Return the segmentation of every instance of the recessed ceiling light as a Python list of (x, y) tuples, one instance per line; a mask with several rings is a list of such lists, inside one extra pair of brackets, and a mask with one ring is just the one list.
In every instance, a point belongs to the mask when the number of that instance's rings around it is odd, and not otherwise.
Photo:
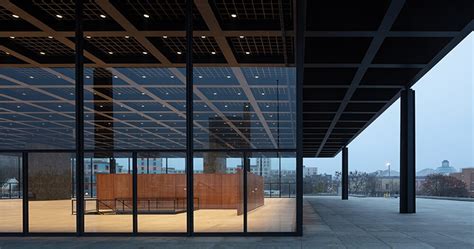
[(34, 76), (29, 76), (30, 79), (34, 79)]
[(200, 75), (197, 77), (201, 79), (204, 77)]
[(239, 93), (238, 91), (237, 95), (241, 95), (240, 91)]
[(102, 18), (106, 18), (106, 15), (102, 14), (99, 16)]
[(53, 39), (53, 36), (48, 36), (49, 39)]
[(63, 106), (59, 105), (58, 104), (58, 108), (61, 108)]
[(238, 37), (241, 39), (244, 39), (246, 37), (242, 35)]
[(123, 93), (119, 92), (116, 94), (120, 95)]
[(168, 37), (169, 36), (163, 35), (162, 38), (167, 39)]
[(15, 14), (12, 14), (12, 17), (17, 18), (19, 18), (19, 16)]
[(171, 74), (170, 78), (174, 78), (176, 76), (172, 75)]
[(236, 18), (238, 16), (235, 14), (231, 14), (232, 19), (233, 18)]
[(64, 18), (63, 17), (62, 15), (57, 14), (56, 17), (60, 19)]
[(118, 78), (118, 76), (116, 75), (112, 76), (115, 78)]
[(146, 76), (144, 75), (140, 76), (143, 78), (146, 78)]
[(40, 51), (40, 53), (41, 55), (45, 55), (46, 53), (42, 51)]
[(269, 108), (271, 106), (267, 105), (266, 104), (266, 108)]
[(91, 39), (91, 36), (86, 36), (87, 39)]
[(253, 76), (257, 79), (260, 77), (257, 75)]
[(21, 108), (20, 104), (19, 106), (18, 104), (17, 108)]
[(87, 75), (86, 78), (89, 79), (91, 77)]
[(246, 51), (245, 54), (248, 55), (251, 53), (248, 51)]
[(145, 51), (141, 52), (145, 55), (147, 55), (149, 53)]
[(140, 94), (145, 95), (145, 93), (143, 92)]
[(11, 39), (15, 39), (15, 37), (13, 36), (8, 37)]
[(204, 39), (207, 37), (204, 35), (202, 35), (201, 38)]
[(26, 96), (26, 93), (23, 92), (22, 95), (25, 96)]
[(177, 54), (180, 55), (183, 53), (179, 51), (178, 50)]
[(151, 17), (147, 14), (144, 14), (142, 15), (146, 18), (147, 18)]
[(7, 55), (10, 55), (10, 53), (5, 51), (6, 56)]
[(264, 93), (263, 91), (261, 94), (262, 96), (266, 94)]
[(211, 54), (214, 55), (217, 53), (214, 51), (212, 51)]
[(229, 75), (225, 76), (229, 79), (232, 77)]
[(229, 105), (224, 105), (225, 108), (229, 107), (227, 106)]
[(140, 106), (143, 108), (146, 106), (142, 105)]
[(131, 37), (127, 35), (123, 37), (127, 38), (125, 39), (129, 39)]
[(100, 105), (101, 108), (103, 108), (103, 105)]
[(213, 95), (217, 95), (217, 92), (214, 92)]
[(108, 54), (113, 55), (111, 54), (115, 54), (111, 51), (109, 51)]

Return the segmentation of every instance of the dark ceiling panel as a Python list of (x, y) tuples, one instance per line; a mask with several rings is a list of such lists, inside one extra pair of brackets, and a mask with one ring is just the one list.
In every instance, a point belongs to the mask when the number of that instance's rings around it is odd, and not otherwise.
[(365, 37), (313, 37), (309, 38), (306, 38), (305, 47), (305, 63), (360, 63), (368, 48), (372, 39)]
[(373, 63), (390, 64), (426, 64), (430, 62), (436, 54), (451, 41), (452, 38), (448, 37), (389, 37), (391, 38), (386, 38), (380, 49), (374, 58)]
[(428, 1), (412, 0), (407, 0), (403, 9), (392, 27), (392, 30), (397, 31), (461, 31), (474, 17), (474, 1), (470, 0), (432, 0)]
[(350, 85), (351, 82), (358, 68), (305, 68), (304, 73), (304, 80), (305, 86), (331, 85)]
[(338, 31), (342, 30), (347, 31), (359, 30), (364, 31), (373, 30), (377, 30), (381, 22), (390, 3), (390, 0), (364, 1), (333, 0), (331, 1), (307, 1), (307, 9), (312, 11), (307, 16), (307, 30), (316, 31)]
[(420, 72), (421, 68), (369, 68), (366, 72), (364, 76), (361, 81), (361, 85), (380, 85), (384, 86), (384, 85), (388, 86), (393, 85), (405, 86), (410, 80), (416, 76), (416, 74)]

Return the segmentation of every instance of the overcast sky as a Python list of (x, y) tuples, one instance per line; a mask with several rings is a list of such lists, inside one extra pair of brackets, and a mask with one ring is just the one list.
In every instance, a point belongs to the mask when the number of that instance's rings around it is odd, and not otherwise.
[[(426, 168), (435, 168), (441, 165), (441, 161), (445, 159), (450, 161), (451, 166), (457, 168), (474, 167), (474, 69), (474, 33), (473, 32), (414, 85), (416, 100), (416, 148), (417, 158), (416, 163), (417, 171)], [(391, 163), (391, 170), (399, 170), (399, 126), (400, 104), (398, 100), (349, 145), (349, 170), (359, 170), (371, 172), (381, 169), (386, 169), (386, 163)], [(305, 158), (304, 162), (305, 166), (317, 166), (320, 173), (334, 174), (335, 170), (340, 171), (341, 165), (341, 154), (329, 159), (315, 159)]]

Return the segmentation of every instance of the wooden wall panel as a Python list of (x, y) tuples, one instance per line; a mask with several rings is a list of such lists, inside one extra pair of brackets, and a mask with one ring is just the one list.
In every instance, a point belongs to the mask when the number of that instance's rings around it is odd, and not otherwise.
[[(199, 206), (195, 204), (196, 208), (205, 209), (237, 209), (240, 215), (242, 212), (243, 199), (242, 186), (243, 182), (242, 173), (233, 174), (194, 174), (194, 196), (199, 202)], [(181, 198), (186, 198), (186, 176), (183, 174), (141, 174), (137, 176), (137, 185), (138, 199)], [(99, 208), (115, 207), (114, 199), (132, 199), (132, 175), (128, 174), (97, 174), (97, 199), (102, 203)], [(263, 177), (248, 173), (248, 189), (258, 189), (249, 196), (249, 211), (263, 205)]]

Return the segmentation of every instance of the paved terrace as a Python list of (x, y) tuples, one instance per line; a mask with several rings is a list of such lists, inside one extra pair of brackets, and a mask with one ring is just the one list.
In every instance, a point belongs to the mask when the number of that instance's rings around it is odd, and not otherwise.
[(305, 201), (305, 237), (266, 237), (262, 238), (222, 237), (176, 238), (125, 237), (121, 238), (100, 237), (76, 238), (64, 237), (48, 238), (39, 237), (19, 238), (0, 238), (0, 248), (85, 248), (90, 249), (101, 248), (112, 248), (116, 249), (129, 248), (145, 249), (154, 248), (243, 248), (248, 249), (259, 248), (474, 248), (474, 202), (469, 202), (423, 199), (417, 199), (418, 214), (398, 214), (398, 199), (368, 198), (352, 198), (347, 201), (342, 201), (336, 197), (307, 197)]

